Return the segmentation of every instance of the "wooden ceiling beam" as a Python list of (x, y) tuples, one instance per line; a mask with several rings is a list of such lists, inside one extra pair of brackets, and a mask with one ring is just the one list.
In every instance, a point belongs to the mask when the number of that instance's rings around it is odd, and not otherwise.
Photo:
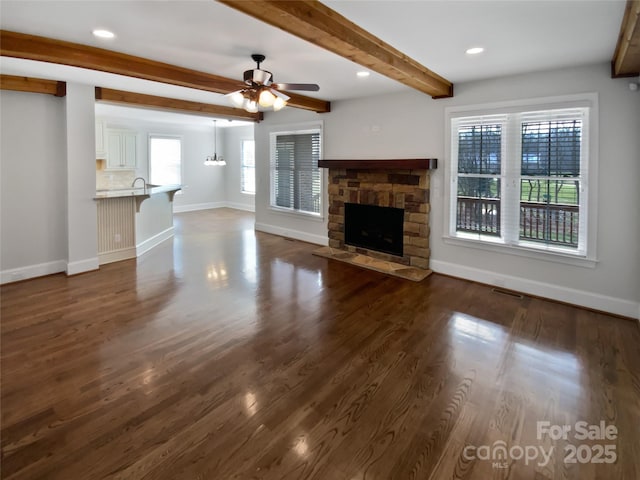
[(617, 43), (612, 62), (612, 78), (635, 76), (640, 75), (640, 0), (627, 0), (626, 6)]
[[(111, 73), (222, 94), (230, 93), (242, 87), (242, 81), (193, 70), (144, 58), (90, 46), (21, 33), (0, 30), (0, 55), (66, 65)], [(323, 100), (285, 92), (292, 97), (288, 102), (288, 106), (314, 111), (321, 113), (330, 111), (330, 103)]]
[(0, 77), (0, 90), (6, 90), (46, 94), (50, 94), (58, 97), (62, 97), (66, 96), (66, 82), (51, 80), (26, 77), (1, 74)]
[(219, 2), (326, 49), (354, 62), (436, 98), (453, 97), (452, 83), (433, 72), (377, 37), (352, 22), (343, 16), (316, 0), (218, 0)]
[(152, 109), (176, 111), (184, 113), (201, 115), (222, 117), (226, 118), (259, 122), (264, 117), (261, 112), (255, 113), (251, 113), (244, 110), (230, 107), (163, 97), (105, 88), (99, 87), (95, 87), (95, 96), (96, 100), (103, 102), (147, 108)]

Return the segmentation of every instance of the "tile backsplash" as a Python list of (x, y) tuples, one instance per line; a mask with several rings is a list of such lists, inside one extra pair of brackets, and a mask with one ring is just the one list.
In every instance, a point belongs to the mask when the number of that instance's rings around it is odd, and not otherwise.
[(126, 171), (108, 170), (104, 170), (103, 161), (98, 159), (96, 162), (96, 190), (130, 188), (132, 183), (136, 176), (135, 171), (130, 170)]

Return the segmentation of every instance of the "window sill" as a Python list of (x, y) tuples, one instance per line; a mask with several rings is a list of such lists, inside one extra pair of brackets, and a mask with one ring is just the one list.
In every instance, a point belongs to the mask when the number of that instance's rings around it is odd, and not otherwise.
[(301, 217), (308, 220), (320, 222), (324, 222), (324, 217), (320, 214), (318, 214), (296, 210), (282, 208), (278, 207), (270, 206), (268, 209), (275, 213), (282, 214), (290, 216)]
[(241, 191), (241, 194), (245, 195), (254, 196), (255, 196), (255, 192), (253, 192)]
[(588, 268), (595, 268), (597, 264), (596, 259), (567, 254), (560, 252), (536, 250), (524, 247), (485, 242), (485, 241), (447, 236), (443, 236), (443, 240), (446, 244), (479, 249), (492, 252), (531, 258), (539, 260)]

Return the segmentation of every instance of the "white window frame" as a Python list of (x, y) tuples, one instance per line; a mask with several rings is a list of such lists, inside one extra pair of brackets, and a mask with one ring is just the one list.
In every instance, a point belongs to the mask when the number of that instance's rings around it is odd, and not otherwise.
[(244, 162), (244, 148), (245, 142), (253, 142), (254, 146), (254, 164), (253, 168), (254, 172), (254, 189), (256, 185), (255, 172), (256, 172), (255, 157), (255, 140), (251, 138), (242, 138), (240, 141), (240, 152), (241, 156), (240, 161), (240, 190), (242, 194), (251, 195), (255, 195), (255, 190), (252, 192), (244, 189), (243, 178), (243, 168), (252, 168), (250, 167), (245, 167)]
[[(152, 170), (151, 147), (152, 139), (165, 139), (180, 140), (180, 180), (179, 184), (184, 184), (184, 145), (183, 136), (179, 135), (164, 134), (156, 133), (148, 133), (148, 152), (147, 156), (148, 160), (148, 175), (149, 183), (152, 183)], [(178, 191), (177, 194), (182, 194), (182, 191)]]
[(320, 176), (319, 213), (303, 211), (292, 208), (281, 207), (275, 204), (275, 178), (274, 174), (275, 168), (276, 144), (276, 137), (283, 135), (293, 135), (318, 133), (320, 136), (320, 159), (322, 159), (324, 148), (323, 143), (324, 139), (322, 123), (313, 123), (311, 124), (303, 124), (296, 126), (281, 126), (269, 133), (270, 147), (270, 176), (269, 209), (274, 212), (297, 216), (320, 221), (324, 220), (325, 201), (326, 169), (320, 169)]
[[(484, 250), (534, 258), (541, 260), (593, 268), (597, 262), (596, 248), (597, 224), (598, 120), (598, 93), (581, 94), (512, 101), (461, 107), (449, 107), (445, 109), (445, 193), (443, 241), (448, 244), (476, 248)], [(583, 121), (582, 166), (586, 167), (581, 173), (582, 182), (586, 187), (587, 195), (580, 195), (580, 217), (579, 248), (573, 249), (539, 244), (506, 237), (508, 232), (503, 232), (503, 237), (499, 238), (475, 234), (466, 235), (462, 232), (456, 232), (456, 214), (455, 203), (457, 195), (457, 134), (454, 133), (453, 120), (466, 117), (512, 116), (510, 122), (519, 123), (523, 114), (534, 112), (567, 109), (573, 108), (587, 108), (587, 113)], [(507, 215), (519, 215), (519, 176), (520, 170), (518, 152), (520, 147), (520, 131), (511, 124), (502, 135), (514, 135), (511, 139), (503, 139), (501, 174), (495, 176), (501, 178), (501, 205)], [(511, 180), (511, 185), (506, 184), (505, 177)], [(504, 150), (512, 147), (516, 152)], [(513, 170), (517, 163), (517, 175)], [(518, 160), (508, 161), (515, 156)], [(518, 180), (516, 185), (514, 178)]]

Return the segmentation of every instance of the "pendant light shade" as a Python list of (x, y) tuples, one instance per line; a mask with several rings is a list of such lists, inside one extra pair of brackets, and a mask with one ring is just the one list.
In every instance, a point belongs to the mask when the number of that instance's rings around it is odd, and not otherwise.
[(222, 166), (226, 165), (226, 161), (223, 159), (222, 155), (218, 156), (217, 153), (217, 120), (213, 120), (214, 124), (214, 156), (207, 156), (204, 162), (204, 165), (209, 166)]
[(263, 107), (271, 107), (273, 106), (276, 99), (275, 95), (272, 94), (270, 90), (266, 89), (262, 90), (259, 96), (259, 105)]
[(232, 93), (229, 97), (232, 104), (237, 108), (242, 108), (244, 105), (245, 99), (243, 95), (240, 91), (237, 91)]
[(245, 109), (246, 111), (251, 113), (255, 113), (258, 112), (258, 105), (256, 101), (254, 100), (249, 100), (246, 102)]

